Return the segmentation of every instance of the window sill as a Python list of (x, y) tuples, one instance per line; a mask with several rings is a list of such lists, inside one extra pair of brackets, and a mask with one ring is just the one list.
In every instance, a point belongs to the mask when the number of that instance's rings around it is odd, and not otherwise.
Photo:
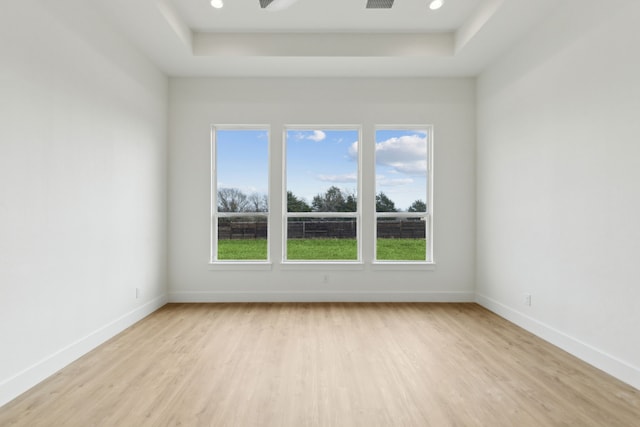
[(436, 271), (436, 264), (433, 262), (390, 261), (376, 261), (371, 264), (371, 269), (375, 271), (393, 270), (394, 271)]
[(315, 269), (324, 271), (329, 270), (364, 270), (364, 264), (359, 261), (317, 261), (287, 261), (281, 263), (280, 266), (281, 270), (313, 270)]
[[(316, 270), (353, 271), (364, 270), (366, 265), (362, 262), (318, 261), (287, 261), (281, 263), (279, 266), (281, 270)], [(266, 261), (223, 261), (221, 262), (210, 262), (208, 265), (208, 270), (213, 271), (269, 271), (273, 270), (273, 263)], [(377, 261), (370, 264), (373, 271), (436, 271), (436, 264), (432, 262), (390, 261)]]
[(219, 261), (215, 262), (210, 262), (208, 268), (211, 271), (221, 271), (219, 270), (228, 271), (236, 271), (240, 270), (245, 271), (268, 271), (272, 270), (272, 263), (268, 261)]

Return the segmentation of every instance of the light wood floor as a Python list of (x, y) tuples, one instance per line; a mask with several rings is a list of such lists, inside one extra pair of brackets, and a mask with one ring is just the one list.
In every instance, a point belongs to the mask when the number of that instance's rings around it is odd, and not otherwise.
[(435, 426), (525, 427), (530, 426), (629, 427), (640, 426), (640, 392), (597, 370), (474, 304), (357, 304), (325, 303), (313, 304), (169, 304), (0, 409), (0, 426), (279, 426)]

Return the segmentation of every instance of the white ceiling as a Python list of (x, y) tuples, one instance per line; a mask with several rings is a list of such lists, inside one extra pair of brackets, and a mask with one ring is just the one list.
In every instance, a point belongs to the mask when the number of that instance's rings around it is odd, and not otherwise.
[(261, 76), (266, 77), (285, 76), (370, 77), (475, 76), (501, 53), (511, 47), (562, 0), (445, 0), (445, 4), (438, 12), (428, 9), (428, 0), (396, 0), (392, 9), (365, 9), (366, 0), (299, 0), (286, 10), (271, 12), (260, 8), (258, 0), (225, 0), (224, 9), (213, 9), (207, 0), (91, 0), (100, 13), (114, 23), (131, 42), (170, 76)]
[(232, 31), (315, 31), (319, 32), (336, 31), (386, 31), (427, 32), (456, 30), (472, 14), (480, 2), (476, 0), (449, 0), (446, 6), (437, 11), (429, 10), (427, 0), (395, 0), (392, 9), (365, 9), (367, 0), (299, 0), (287, 9), (275, 13), (259, 7), (259, 0), (226, 0), (223, 9), (215, 9), (211, 7), (208, 0), (170, 0), (172, 4), (188, 26), (194, 30), (207, 32)]

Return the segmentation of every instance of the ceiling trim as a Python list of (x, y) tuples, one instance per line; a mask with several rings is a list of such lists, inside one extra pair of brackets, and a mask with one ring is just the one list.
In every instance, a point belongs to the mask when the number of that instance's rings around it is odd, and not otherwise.
[(458, 52), (464, 48), (480, 31), (497, 12), (504, 2), (506, 0), (486, 0), (480, 3), (474, 14), (470, 16), (467, 20), (456, 32), (455, 51)]
[(419, 34), (413, 33), (193, 33), (193, 55), (201, 56), (303, 57), (449, 57), (454, 55), (454, 33)]
[(193, 31), (188, 27), (175, 8), (168, 0), (162, 0), (157, 3), (157, 7), (162, 15), (173, 31), (183, 44), (192, 52), (193, 38)]

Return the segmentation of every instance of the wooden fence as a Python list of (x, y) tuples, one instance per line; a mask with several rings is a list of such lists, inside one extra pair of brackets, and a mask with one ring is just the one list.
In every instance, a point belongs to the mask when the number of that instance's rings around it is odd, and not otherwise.
[(425, 238), (425, 221), (412, 219), (410, 220), (386, 220), (378, 221), (377, 226), (377, 238), (411, 238), (415, 239), (420, 238)]
[(218, 227), (218, 239), (222, 240), (237, 239), (267, 239), (267, 222), (241, 222), (219, 222)]
[[(356, 238), (356, 221), (319, 221), (289, 221), (287, 233), (288, 238), (297, 239), (332, 238)], [(421, 220), (382, 220), (377, 223), (377, 238), (425, 238), (425, 222)], [(267, 222), (237, 222), (220, 222), (218, 226), (218, 236), (219, 240), (240, 239), (265, 239), (267, 235)]]
[(356, 220), (349, 220), (347, 221), (292, 221), (288, 223), (287, 234), (288, 238), (297, 239), (330, 238), (347, 238), (352, 239), (356, 238)]

